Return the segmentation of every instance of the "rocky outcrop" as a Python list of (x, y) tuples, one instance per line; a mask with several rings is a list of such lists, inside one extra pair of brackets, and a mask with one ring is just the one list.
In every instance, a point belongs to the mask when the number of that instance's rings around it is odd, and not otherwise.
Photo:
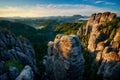
[(15, 80), (34, 80), (34, 75), (31, 67), (29, 66), (25, 66), (25, 67), (20, 74)]
[(104, 22), (108, 22), (111, 21), (116, 18), (116, 14), (115, 13), (105, 12), (104, 13), (100, 13), (96, 14), (97, 13), (92, 14), (87, 22), (86, 26), (84, 27), (80, 27), (80, 28), (77, 33), (77, 35), (84, 35), (82, 34), (87, 35), (91, 33), (91, 32), (94, 27), (98, 27), (93, 30), (96, 30), (100, 28), (98, 26), (102, 24), (104, 24)]
[(116, 18), (116, 14), (115, 13), (105, 12), (104, 13), (100, 13), (96, 14), (96, 13), (91, 15), (91, 16), (86, 25), (86, 30), (85, 35), (89, 34), (94, 27), (95, 25), (95, 27), (99, 25), (104, 24), (104, 22), (108, 22), (111, 21)]
[(48, 44), (48, 55), (44, 57), (44, 63), (46, 70), (45, 75), (46, 73), (47, 78), (50, 80), (82, 80), (82, 76), (84, 71), (84, 63), (85, 61), (83, 55), (83, 47), (78, 37), (79, 36), (71, 35), (67, 36), (67, 35), (58, 34), (55, 39), (53, 43), (51, 40)]
[(119, 32), (120, 31), (116, 32), (116, 34), (114, 38), (110, 43), (111, 44), (107, 46), (106, 47), (104, 42), (104, 48), (99, 51), (100, 52), (102, 53), (97, 53), (96, 59), (98, 62), (101, 61), (101, 64), (99, 68), (98, 69), (97, 75), (98, 74), (102, 74), (105, 80), (119, 80), (120, 78), (120, 58), (119, 54), (120, 50), (120, 38), (119, 40), (120, 37)]
[(16, 67), (12, 66), (10, 66), (9, 69), (9, 76), (10, 80), (15, 80), (15, 78), (19, 75), (19, 71)]
[(86, 30), (85, 24), (82, 28), (81, 26), (77, 32), (77, 35), (81, 36), (81, 35), (85, 34)]
[(104, 13), (92, 14), (88, 22), (87, 21), (86, 30), (85, 36), (86, 35), (90, 34), (90, 37), (88, 43), (88, 49), (93, 58), (95, 58), (96, 63), (100, 64), (98, 65), (98, 69), (97, 73), (98, 75), (102, 75), (104, 79), (105, 80), (119, 80), (120, 78), (120, 58), (119, 54), (120, 50), (120, 31), (118, 30), (115, 35), (114, 37), (113, 35), (113, 39), (110, 39), (109, 37), (111, 33), (110, 31), (106, 31), (105, 29), (109, 29), (109, 28), (113, 29), (111, 25), (111, 28), (110, 26), (106, 26), (106, 24), (108, 24), (114, 20), (116, 16), (116, 14), (115, 13), (105, 12)]
[[(5, 75), (6, 76), (5, 80), (6, 79), (7, 79), (11, 78), (9, 79), (13, 80), (17, 77), (19, 73), (18, 69), (20, 68), (18, 64), (22, 65), (23, 66), (27, 65), (31, 66), (35, 74), (36, 73), (37, 73), (36, 61), (35, 57), (35, 53), (33, 48), (28, 40), (21, 36), (17, 37), (7, 29), (0, 29), (0, 76), (4, 76), (3, 77), (3, 79)], [(1, 80), (3, 80), (2, 77), (0, 77)], [(10, 74), (8, 75), (5, 74)]]
[(87, 21), (86, 30), (85, 36), (86, 35), (89, 33), (90, 33), (90, 36), (88, 44), (88, 48), (90, 52), (94, 52), (96, 48), (98, 43), (102, 41), (106, 40), (107, 36), (107, 34), (101, 29), (102, 25), (103, 25), (108, 22), (113, 20), (116, 16), (116, 14), (115, 13), (105, 12), (104, 13), (92, 14), (88, 22)]

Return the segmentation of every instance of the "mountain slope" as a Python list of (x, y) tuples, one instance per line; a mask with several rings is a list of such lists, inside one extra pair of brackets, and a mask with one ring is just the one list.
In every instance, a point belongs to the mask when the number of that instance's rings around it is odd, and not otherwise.
[(20, 36), (18, 35), (22, 35), (26, 37), (31, 37), (32, 34), (33, 36), (33, 32), (35, 35), (36, 31), (33, 27), (32, 27), (25, 24), (20, 23), (18, 22), (14, 22), (10, 21), (0, 20), (0, 28), (6, 28), (13, 32), (14, 33), (16, 34), (14, 35)]

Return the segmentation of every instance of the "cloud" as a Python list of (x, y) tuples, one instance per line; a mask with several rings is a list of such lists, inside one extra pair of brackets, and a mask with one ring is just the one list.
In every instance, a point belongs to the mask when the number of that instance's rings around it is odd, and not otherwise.
[(95, 1), (95, 4), (104, 3), (104, 1)]
[(115, 5), (117, 3), (109, 2), (105, 2), (106, 5)]
[[(111, 10), (109, 9), (101, 8), (89, 5), (77, 4), (74, 5), (70, 4), (58, 4), (60, 5), (51, 4), (47, 5), (47, 4), (45, 5), (40, 5), (30, 6), (14, 7), (11, 6), (3, 7), (0, 8), (0, 17), (11, 17), (15, 16), (26, 17), (36, 17), (51, 16), (70, 16), (76, 14), (86, 15), (88, 16), (92, 14), (93, 13), (95, 13), (107, 11), (111, 11), (116, 12), (116, 11)], [(120, 14), (120, 12), (117, 12), (118, 13)]]
[(108, 5), (115, 5), (116, 3), (104, 1), (95, 1), (95, 4), (101, 4), (102, 3)]

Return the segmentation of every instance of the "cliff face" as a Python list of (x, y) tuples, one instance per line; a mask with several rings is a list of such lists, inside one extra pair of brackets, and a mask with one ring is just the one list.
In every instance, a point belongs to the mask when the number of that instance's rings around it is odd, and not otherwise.
[(86, 27), (86, 31), (85, 35), (90, 34), (89, 42), (88, 43), (88, 47), (89, 51), (94, 52), (96, 48), (98, 43), (101, 41), (105, 40), (107, 38), (107, 34), (101, 29), (101, 26), (108, 22), (113, 21), (111, 20), (115, 19), (116, 15), (115, 13), (105, 12), (104, 13), (92, 14), (89, 21), (87, 23)]
[(97, 62), (101, 62), (100, 66), (99, 66), (97, 74), (102, 74), (104, 78), (104, 79), (109, 80), (119, 80), (120, 78), (120, 42), (119, 38), (120, 40), (120, 35), (118, 35), (120, 32), (120, 31), (116, 32), (116, 34), (114, 38), (110, 43), (110, 44), (106, 46), (106, 44), (104, 41), (102, 47), (104, 48), (100, 49), (97, 48), (101, 46), (97, 46), (96, 52), (98, 49), (98, 52), (96, 54), (96, 60)]
[[(103, 75), (104, 79), (107, 80), (119, 80), (120, 78), (120, 53), (119, 55), (120, 51), (120, 29), (119, 31), (118, 26), (114, 26), (117, 28), (115, 28), (111, 25), (113, 25), (112, 21), (116, 18), (116, 14), (115, 13), (105, 12), (104, 13), (92, 14), (90, 18), (87, 23), (86, 28), (85, 36), (86, 35), (90, 34), (90, 37), (88, 43), (88, 49), (91, 54), (95, 59), (96, 63), (99, 63), (98, 68), (97, 74), (99, 75)], [(115, 32), (114, 35), (112, 33), (112, 31)], [(108, 24), (111, 24), (109, 27)], [(114, 37), (111, 38), (111, 35)], [(115, 31), (112, 30), (115, 29)]]
[[(29, 65), (29, 68), (31, 65), (31, 69), (32, 68), (34, 72), (37, 72), (36, 63), (35, 54), (34, 50), (31, 45), (29, 41), (21, 36), (19, 37), (17, 37), (8, 30), (4, 29), (5, 30), (1, 29), (3, 30), (0, 29), (0, 65), (1, 63), (0, 68), (0, 80), (16, 80), (14, 79), (18, 76), (21, 68), (27, 65)], [(23, 79), (25, 79), (23, 74), (22, 78), (23, 76)], [(30, 80), (32, 79), (28, 79), (26, 80)], [(18, 80), (20, 79), (15, 79), (17, 80)], [(28, 72), (29, 74), (29, 69)], [(8, 74), (10, 75), (7, 75)]]
[(96, 14), (96, 13), (91, 15), (89, 20), (88, 21), (86, 26), (86, 30), (85, 35), (89, 34), (91, 31), (92, 29), (93, 31), (93, 28), (98, 26), (99, 25), (104, 24), (104, 22), (108, 22), (111, 21), (116, 18), (116, 14), (115, 13), (105, 12), (104, 13), (100, 13)]
[(53, 43), (51, 40), (48, 44), (48, 54), (44, 59), (44, 63), (46, 70), (46, 75), (48, 79), (53, 80), (82, 80), (82, 75), (84, 71), (84, 63), (85, 61), (83, 55), (83, 47), (78, 37), (79, 36), (72, 35), (68, 36), (60, 34), (58, 34), (55, 39)]

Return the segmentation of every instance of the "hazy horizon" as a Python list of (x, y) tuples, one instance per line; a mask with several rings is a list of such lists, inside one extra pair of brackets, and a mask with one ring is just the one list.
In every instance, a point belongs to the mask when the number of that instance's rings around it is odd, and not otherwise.
[(115, 13), (117, 13), (118, 16), (120, 16), (120, 7), (119, 3), (120, 4), (119, 0), (90, 0), (68, 0), (70, 1), (62, 0), (57, 1), (59, 0), (3, 0), (5, 1), (0, 1), (1, 5), (0, 3), (0, 17), (40, 17), (57, 16), (71, 16), (77, 14), (79, 14), (85, 16), (89, 16), (93, 13), (103, 12), (108, 11)]

